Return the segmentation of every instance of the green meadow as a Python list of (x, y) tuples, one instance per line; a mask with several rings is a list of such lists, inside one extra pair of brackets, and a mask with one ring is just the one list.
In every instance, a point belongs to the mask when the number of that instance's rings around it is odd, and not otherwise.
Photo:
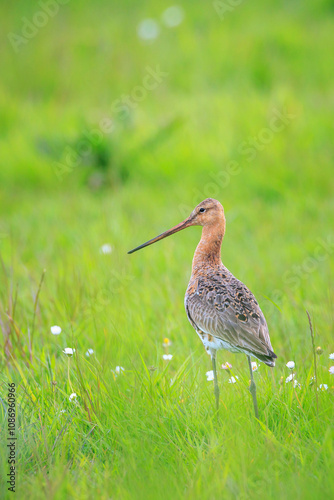
[[(11, 7), (2, 2), (0, 25), (2, 34), (0, 94), (0, 412), (0, 498), (111, 500), (330, 499), (334, 494), (334, 375), (330, 371), (334, 349), (333, 111), (334, 1), (302, 2), (298, 0), (202, 2), (183, 0), (174, 11), (164, 0), (108, 2), (45, 0), (39, 3), (17, 0)], [(257, 384), (260, 421), (254, 419), (246, 356), (218, 352), (218, 373), (221, 396), (220, 416), (217, 420), (212, 382), (206, 379), (212, 364), (185, 315), (183, 299), (191, 271), (191, 260), (202, 230), (192, 227), (131, 256), (126, 252), (183, 220), (206, 197), (216, 198), (223, 204), (228, 223), (221, 256), (227, 268), (254, 292), (266, 317), (277, 362), (272, 370), (260, 362), (254, 376)], [(9, 491), (10, 451), (15, 455), (15, 493)], [(294, 360), (293, 380), (285, 382), (291, 374), (285, 363)], [(306, 310), (310, 314), (314, 335), (314, 348)], [(221, 367), (226, 361), (233, 365), (229, 372)]]

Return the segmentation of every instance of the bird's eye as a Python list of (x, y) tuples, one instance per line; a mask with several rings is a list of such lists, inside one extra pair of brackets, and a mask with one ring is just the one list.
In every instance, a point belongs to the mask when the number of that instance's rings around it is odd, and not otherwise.
[(200, 213), (204, 213), (206, 209), (204, 208), (200, 208), (199, 211)]

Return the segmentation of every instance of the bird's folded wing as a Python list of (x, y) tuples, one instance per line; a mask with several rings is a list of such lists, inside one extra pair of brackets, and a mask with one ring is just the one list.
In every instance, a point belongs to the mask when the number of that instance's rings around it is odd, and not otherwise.
[[(187, 298), (187, 305), (188, 313), (191, 319), (198, 328), (204, 332), (224, 341), (237, 348), (245, 349), (258, 354), (269, 355), (272, 350), (268, 329), (265, 319), (261, 310), (257, 304), (254, 318), (251, 314), (238, 314), (232, 303), (226, 308), (215, 305), (210, 298), (193, 294)], [(240, 315), (246, 320), (239, 320)]]

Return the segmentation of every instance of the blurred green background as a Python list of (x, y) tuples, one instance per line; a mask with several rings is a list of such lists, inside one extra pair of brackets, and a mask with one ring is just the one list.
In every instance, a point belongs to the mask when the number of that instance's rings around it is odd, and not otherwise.
[[(139, 351), (148, 365), (159, 364), (162, 338), (171, 338), (180, 364), (192, 353), (201, 358), (201, 376), (211, 366), (185, 316), (183, 299), (200, 230), (192, 228), (131, 257), (125, 252), (182, 220), (203, 198), (214, 197), (223, 203), (228, 223), (222, 254), (224, 264), (255, 293), (268, 320), (274, 351), (279, 355), (275, 375), (277, 384), (288, 359), (298, 359), (305, 378), (313, 360), (305, 308), (309, 309), (315, 324), (316, 338), (327, 354), (333, 350), (333, 263), (334, 243), (333, 108), (334, 0), (300, 1), (213, 2), (181, 1), (176, 6), (164, 1), (43, 1), (38, 3), (18, 0), (9, 6), (1, 1), (0, 160), (0, 250), (3, 263), (0, 289), (3, 342), (1, 361), (8, 379), (15, 378), (14, 360), (31, 374), (28, 359), (34, 368), (36, 398), (42, 389), (46, 358), (62, 359), (61, 347), (76, 346), (78, 351), (93, 347), (104, 374), (117, 365), (140, 366)], [(225, 487), (239, 498), (265, 497), (268, 485), (261, 490), (256, 482), (247, 489), (248, 471), (242, 479), (235, 479), (239, 489)], [(206, 498), (201, 485), (189, 482), (192, 473), (189, 465), (180, 490), (171, 488), (171, 498), (181, 498), (186, 490), (191, 498)], [(281, 496), (292, 490), (307, 498), (311, 483), (294, 480), (302, 472), (296, 467)], [(324, 464), (319, 464), (318, 477), (327, 478), (323, 489), (316, 490), (319, 497), (331, 488)], [(138, 479), (132, 486), (120, 479), (119, 496), (144, 485)], [(41, 470), (38, 465), (24, 471), (26, 484), (34, 491), (32, 475)], [(60, 324), (65, 332), (57, 339), (49, 334), (51, 324)], [(46, 272), (34, 318), (34, 302), (44, 268)], [(246, 369), (246, 362), (229, 354), (233, 362)], [(69, 482), (62, 493), (76, 497)], [(325, 364), (322, 381), (331, 384)], [(103, 244), (111, 245), (111, 254), (100, 251)], [(40, 479), (50, 494), (49, 482), (41, 474)], [(213, 492), (207, 498), (224, 498)], [(210, 413), (211, 392), (206, 403)], [(16, 331), (7, 315), (15, 319)], [(101, 485), (100, 498), (107, 497)], [(64, 378), (64, 391), (70, 391)], [(157, 486), (162, 478), (157, 471)]]
[(107, 240), (115, 247), (111, 265), (124, 268), (137, 264), (144, 273), (147, 264), (173, 246), (170, 258), (178, 262), (186, 254), (182, 268), (188, 277), (192, 253), (200, 235), (193, 230), (131, 259), (124, 256), (126, 250), (184, 218), (198, 202), (211, 195), (223, 203), (227, 216), (227, 234), (223, 250), (223, 261), (239, 277), (279, 304), (282, 296), (292, 300), (291, 286), (300, 306), (308, 301), (320, 306), (329, 300), (328, 285), (331, 281), (329, 264), (333, 246), (327, 247), (326, 258), (308, 266), (307, 258), (313, 258), (319, 239), (331, 238), (333, 205), (332, 144), (333, 89), (331, 56), (333, 45), (333, 3), (328, 0), (306, 5), (297, 1), (248, 4), (185, 2), (172, 10), (167, 2), (123, 2), (121, 6), (108, 2), (64, 2), (36, 5), (20, 1), (8, 9), (3, 8), (2, 21), (5, 46), (1, 53), (2, 78), (0, 82), (1, 170), (1, 248), (4, 255), (19, 259), (16, 273), (37, 277), (45, 266), (52, 273), (58, 263)]

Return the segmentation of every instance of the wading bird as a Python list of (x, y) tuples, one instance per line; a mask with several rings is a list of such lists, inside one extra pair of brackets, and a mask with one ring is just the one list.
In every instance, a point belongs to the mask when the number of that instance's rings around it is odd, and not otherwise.
[(258, 416), (258, 408), (256, 394), (256, 390), (250, 356), (254, 357), (271, 367), (275, 366), (276, 355), (273, 351), (265, 318), (253, 294), (244, 284), (233, 276), (223, 264), (221, 260), (221, 246), (225, 231), (226, 222), (223, 207), (219, 201), (209, 198), (198, 204), (189, 217), (179, 224), (167, 231), (128, 252), (130, 254), (190, 226), (202, 226), (202, 236), (194, 254), (191, 278), (185, 296), (185, 307), (189, 321), (199, 336), (206, 350), (211, 357), (214, 376), (214, 389), (217, 412), (219, 408), (219, 391), (216, 366), (216, 350), (224, 349), (235, 353), (240, 352), (245, 353), (248, 359), (251, 380), (249, 389), (252, 395), (256, 419)]

